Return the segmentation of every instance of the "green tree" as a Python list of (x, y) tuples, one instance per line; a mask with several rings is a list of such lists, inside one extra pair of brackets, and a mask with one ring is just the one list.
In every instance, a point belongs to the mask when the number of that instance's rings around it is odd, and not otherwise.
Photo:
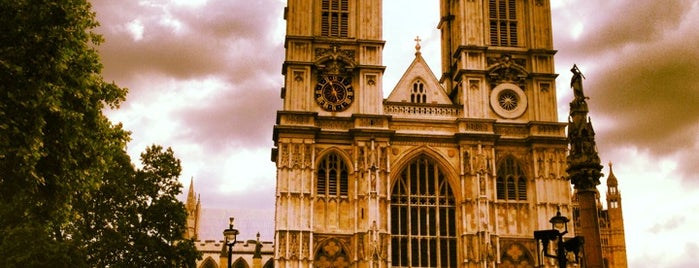
[[(194, 261), (200, 256), (191, 240), (183, 240), (187, 214), (183, 203), (175, 197), (182, 192), (182, 186), (178, 180), (181, 170), (181, 164), (170, 148), (164, 150), (161, 146), (154, 145), (147, 148), (140, 156), (143, 168), (134, 172), (132, 168), (115, 168), (105, 179), (99, 192), (91, 201), (85, 202), (86, 214), (84, 226), (92, 239), (88, 248), (89, 262), (97, 266), (124, 267), (194, 267)], [(120, 162), (122, 167), (130, 164), (128, 156), (124, 154)]]
[(83, 252), (80, 241), (72, 240), (78, 215), (73, 208), (77, 200), (88, 199), (91, 192), (98, 188), (102, 177), (109, 167), (114, 149), (124, 147), (128, 139), (128, 133), (110, 122), (102, 113), (105, 106), (116, 107), (124, 100), (127, 90), (102, 80), (100, 73), (102, 67), (95, 48), (101, 41), (101, 37), (89, 31), (98, 25), (86, 1), (39, 1), (3, 0), (0, 9), (0, 234), (0, 266), (8, 267), (28, 263), (44, 266), (58, 266), (81, 265)]
[[(152, 222), (131, 234), (124, 234), (118, 230), (112, 233), (96, 228), (88, 228), (89, 224), (110, 224), (108, 218), (111, 212), (132, 206), (131, 201), (124, 203), (124, 199), (116, 199), (94, 211), (84, 204), (107, 191), (126, 193), (134, 189), (124, 189), (108, 182), (126, 178), (134, 180), (154, 175), (146, 175), (159, 170), (161, 162), (144, 163), (150, 169), (135, 171), (124, 149), (130, 135), (120, 125), (113, 125), (102, 112), (106, 108), (116, 108), (125, 98), (127, 90), (105, 81), (100, 74), (102, 67), (96, 48), (102, 41), (102, 37), (92, 31), (98, 24), (88, 2), (83, 0), (34, 1), (26, 0), (0, 0), (0, 257), (0, 267), (93, 267), (91, 256), (96, 256), (98, 242), (121, 236), (145, 236), (140, 241), (157, 238), (186, 254), (190, 248), (187, 241), (176, 243), (177, 234), (164, 234), (178, 230), (177, 224), (166, 229), (166, 224), (181, 220), (176, 205), (157, 199), (145, 201), (158, 206), (138, 213)], [(148, 179), (153, 185), (140, 184), (143, 189), (171, 194), (176, 187), (156, 179)], [(132, 250), (129, 239), (123, 238), (126, 244), (112, 243), (113, 260), (119, 260)], [(159, 259), (173, 257), (153, 252), (152, 258)], [(154, 217), (165, 217), (162, 224)], [(138, 232), (161, 232), (156, 235)]]

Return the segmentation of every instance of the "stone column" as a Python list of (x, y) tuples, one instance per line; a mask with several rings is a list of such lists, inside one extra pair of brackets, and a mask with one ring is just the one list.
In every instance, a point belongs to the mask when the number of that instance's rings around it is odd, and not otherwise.
[(586, 100), (590, 98), (584, 96), (582, 85), (583, 76), (576, 65), (570, 70), (574, 73), (571, 83), (574, 93), (574, 98), (570, 105), (570, 114), (568, 128), (568, 136), (570, 151), (567, 160), (567, 172), (571, 183), (577, 191), (580, 213), (579, 217), (580, 225), (580, 230), (576, 230), (584, 239), (584, 251), (583, 257), (584, 267), (591, 268), (602, 268), (603, 264), (599, 220), (597, 208), (596, 186), (600, 184), (601, 170), (602, 168), (596, 147), (593, 127), (588, 118), (588, 108)]

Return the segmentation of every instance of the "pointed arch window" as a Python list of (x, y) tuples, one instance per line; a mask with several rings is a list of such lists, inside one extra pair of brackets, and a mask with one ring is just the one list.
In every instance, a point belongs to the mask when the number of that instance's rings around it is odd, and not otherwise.
[(317, 195), (338, 196), (348, 196), (348, 169), (343, 159), (337, 153), (330, 153), (319, 164), (317, 171)]
[(516, 160), (513, 157), (509, 156), (502, 161), (498, 167), (498, 172), (496, 182), (496, 197), (500, 200), (516, 200), (523, 201), (527, 200), (527, 181), (522, 168)]
[(349, 21), (349, 0), (322, 0), (321, 9), (322, 13), (321, 30), (321, 35), (331, 37), (348, 37)]
[(401, 173), (391, 193), (391, 255), (393, 267), (457, 267), (457, 239), (455, 207), (454, 195), (443, 173), (435, 162), (422, 155), (409, 164)]
[(201, 268), (218, 268), (217, 264), (216, 263), (211, 257), (208, 257), (202, 264), (200, 267)]
[(427, 103), (427, 96), (424, 84), (421, 80), (418, 80), (413, 83), (411, 91), (411, 103)]
[(518, 18), (517, 13), (516, 0), (489, 0), (490, 45), (495, 46), (508, 46), (513, 47), (518, 45)]
[(237, 259), (232, 265), (233, 268), (249, 268), (249, 266), (245, 260), (241, 257)]

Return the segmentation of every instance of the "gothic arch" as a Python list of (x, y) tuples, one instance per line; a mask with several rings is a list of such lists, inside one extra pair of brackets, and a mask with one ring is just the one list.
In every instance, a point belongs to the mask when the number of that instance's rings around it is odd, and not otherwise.
[(525, 165), (511, 154), (507, 154), (497, 161), (496, 178), (496, 199), (501, 200), (512, 200), (523, 201), (527, 200), (529, 195), (528, 193), (531, 183)]
[(349, 155), (344, 151), (339, 148), (335, 147), (331, 147), (323, 150), (316, 154), (314, 168), (317, 168), (318, 164), (328, 155), (333, 152), (340, 156), (347, 166), (350, 175), (352, 175), (354, 172), (353, 162)]
[(333, 238), (328, 238), (319, 243), (315, 250), (314, 267), (321, 268), (343, 268), (350, 267), (352, 261), (349, 256), (350, 256), (349, 252), (345, 244), (341, 241), (337, 239)]
[(232, 267), (235, 268), (249, 268), (249, 266), (247, 262), (241, 257), (239, 257), (234, 263), (233, 261)]
[(523, 165), (524, 161), (518, 157), (512, 154), (508, 153), (500, 156), (502, 157), (498, 157), (497, 161), (496, 162), (496, 168), (499, 169), (504, 163), (508, 158), (513, 160), (521, 169), (524, 175), (531, 180), (532, 178), (533, 180), (533, 173), (530, 173), (530, 167), (526, 165)]
[(458, 213), (455, 191), (448, 179), (449, 175), (444, 171), (444, 167), (432, 156), (422, 152), (405, 159), (411, 159), (397, 169), (396, 178), (391, 189), (390, 214), (390, 225), (392, 261), (393, 265), (404, 267), (458, 267), (458, 231), (460, 224), (457, 223)]
[(202, 268), (218, 268), (218, 266), (213, 258), (209, 257), (205, 259), (199, 267)]
[(447, 159), (447, 157), (429, 146), (423, 145), (405, 152), (400, 156), (397, 159), (392, 165), (392, 170), (397, 172), (392, 172), (391, 182), (390, 185), (392, 190), (400, 176), (400, 172), (405, 168), (415, 159), (423, 155), (436, 162), (439, 167), (444, 174), (447, 181), (450, 186), (457, 201), (461, 200), (460, 188), (458, 180), (459, 175), (452, 164)]
[(314, 171), (315, 175), (315, 190), (317, 195), (330, 197), (345, 196), (349, 196), (352, 191), (356, 191), (352, 188), (354, 178), (351, 166), (351, 162), (345, 153), (340, 150), (335, 148), (331, 148), (323, 152), (317, 157)]

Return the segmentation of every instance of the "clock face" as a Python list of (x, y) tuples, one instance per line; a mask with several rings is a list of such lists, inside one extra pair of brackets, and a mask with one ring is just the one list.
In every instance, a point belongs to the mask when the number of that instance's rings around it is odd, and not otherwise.
[(342, 111), (348, 108), (351, 104), (354, 98), (354, 94), (350, 79), (348, 79), (338, 76), (327, 75), (321, 78), (315, 88), (315, 98), (317, 103), (324, 109), (328, 111)]

